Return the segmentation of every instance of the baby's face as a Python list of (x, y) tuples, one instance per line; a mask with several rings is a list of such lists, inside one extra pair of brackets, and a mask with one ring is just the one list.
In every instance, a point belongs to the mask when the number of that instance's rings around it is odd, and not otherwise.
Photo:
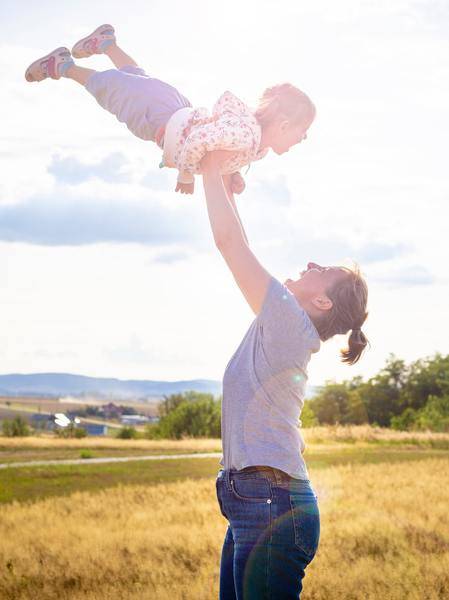
[(303, 122), (294, 125), (285, 120), (278, 123), (276, 130), (271, 146), (274, 152), (279, 155), (289, 151), (290, 148), (307, 138), (307, 131), (313, 121)]

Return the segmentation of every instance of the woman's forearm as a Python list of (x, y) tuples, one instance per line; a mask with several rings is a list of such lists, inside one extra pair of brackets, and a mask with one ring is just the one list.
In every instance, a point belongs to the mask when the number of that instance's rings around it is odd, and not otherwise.
[(246, 242), (249, 245), (248, 239), (243, 224), (241, 220), (235, 200), (234, 194), (232, 190), (232, 175), (223, 175), (222, 177), (226, 192), (229, 199), (232, 205), (238, 219)]
[(245, 241), (249, 247), (249, 242), (242, 222), (238, 211), (236, 203), (235, 204), (234, 194), (231, 192), (229, 195), (229, 199), (232, 205), (239, 222)]
[(215, 242), (218, 247), (233, 241), (247, 243), (246, 236), (237, 211), (234, 207), (234, 201), (229, 198), (223, 182), (222, 177), (218, 170), (212, 168), (205, 171), (203, 175), (203, 182), (205, 191), (208, 213), (211, 226)]

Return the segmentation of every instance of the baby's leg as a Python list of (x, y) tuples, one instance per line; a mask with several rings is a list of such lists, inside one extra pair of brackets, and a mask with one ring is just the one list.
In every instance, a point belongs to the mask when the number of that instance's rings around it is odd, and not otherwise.
[(65, 77), (73, 80), (84, 86), (86, 85), (86, 83), (90, 76), (98, 72), (95, 70), (86, 68), (73, 64), (65, 70)]
[(111, 60), (116, 68), (119, 69), (128, 66), (133, 66), (137, 67), (139, 65), (115, 43), (108, 45), (104, 52)]

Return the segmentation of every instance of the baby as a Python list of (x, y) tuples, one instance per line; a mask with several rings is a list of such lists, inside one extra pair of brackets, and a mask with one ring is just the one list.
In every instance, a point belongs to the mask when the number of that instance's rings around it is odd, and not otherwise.
[[(221, 173), (226, 177), (232, 193), (241, 193), (246, 185), (238, 169), (265, 156), (270, 148), (280, 155), (303, 140), (315, 116), (315, 107), (307, 95), (289, 83), (277, 85), (265, 90), (255, 111), (251, 109), (228, 90), (214, 104), (211, 116), (205, 108), (193, 108), (189, 100), (171, 85), (150, 76), (128, 55), (117, 45), (114, 28), (110, 25), (102, 25), (91, 34), (75, 43), (71, 53), (66, 47), (60, 47), (32, 63), (24, 73), (28, 82), (39, 82), (49, 77), (53, 79), (69, 78), (84, 86), (103, 108), (114, 114), (120, 122), (124, 122), (132, 133), (143, 140), (154, 141), (163, 151), (161, 166), (176, 168), (179, 172), (175, 191), (192, 195), (194, 189), (194, 174), (201, 174), (201, 160), (208, 151), (219, 150), (232, 151), (222, 166)], [(77, 66), (71, 57), (84, 58), (95, 54), (106, 54), (117, 68), (101, 72)]]

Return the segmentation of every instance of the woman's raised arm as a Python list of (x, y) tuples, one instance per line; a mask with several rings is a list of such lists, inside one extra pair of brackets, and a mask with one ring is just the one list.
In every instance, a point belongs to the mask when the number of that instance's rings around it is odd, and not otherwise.
[(210, 223), (215, 243), (225, 260), (245, 298), (255, 314), (259, 313), (263, 303), (271, 276), (259, 262), (249, 247), (247, 240), (236, 209), (231, 202), (224, 185), (219, 166), (229, 153), (225, 151), (216, 151), (208, 153), (202, 162), (203, 180)]

